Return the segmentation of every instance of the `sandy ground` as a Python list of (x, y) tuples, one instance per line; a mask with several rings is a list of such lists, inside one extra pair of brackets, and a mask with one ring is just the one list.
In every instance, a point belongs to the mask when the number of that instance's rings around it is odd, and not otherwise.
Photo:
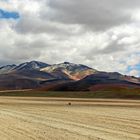
[[(122, 100), (118, 100), (96, 99), (92, 100), (88, 99), (71, 99), (59, 98), (33, 97), (0, 97), (0, 140), (140, 140), (140, 101)], [(72, 105), (67, 105), (70, 101)]]

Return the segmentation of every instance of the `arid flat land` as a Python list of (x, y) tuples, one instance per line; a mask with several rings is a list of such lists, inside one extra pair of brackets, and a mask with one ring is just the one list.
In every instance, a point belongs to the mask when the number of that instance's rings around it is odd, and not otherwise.
[[(0, 97), (0, 139), (3, 140), (140, 140), (140, 100), (128, 100), (106, 99), (85, 99), (59, 98), (37, 97)], [(67, 104), (71, 103), (71, 105)]]

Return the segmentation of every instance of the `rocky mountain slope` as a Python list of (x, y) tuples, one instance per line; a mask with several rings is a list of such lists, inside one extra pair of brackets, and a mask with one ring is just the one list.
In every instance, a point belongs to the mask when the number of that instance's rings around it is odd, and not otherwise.
[[(113, 88), (116, 87), (120, 88), (124, 87), (129, 88), (140, 88), (140, 79), (132, 77), (131, 80), (129, 76), (125, 76), (115, 72), (113, 73), (102, 72), (98, 72), (98, 73), (93, 74), (86, 77), (78, 81), (74, 81), (67, 83), (56, 85), (47, 90), (60, 91), (93, 91), (97, 90), (104, 89), (107, 87)], [(127, 80), (128, 79), (130, 80)]]
[(27, 62), (17, 65), (9, 65), (0, 67), (0, 89), (14, 89), (33, 88), (37, 88), (48, 85), (56, 83), (65, 83), (70, 81), (82, 79), (88, 75), (92, 74), (96, 72), (97, 71), (93, 69), (83, 65), (81, 65), (65, 62), (64, 63), (51, 65), (44, 63), (36, 61), (30, 61), (32, 62)]
[(67, 62), (66, 62), (59, 64), (55, 64), (41, 69), (40, 71), (46, 72), (61, 78), (66, 78), (75, 80), (79, 80), (87, 76), (88, 75), (92, 74), (97, 72), (97, 70), (90, 68), (84, 65), (79, 64), (75, 64)]
[(0, 90), (7, 89), (26, 89), (41, 88), (47, 90), (54, 90), (77, 91), (93, 90), (99, 86), (99, 87), (103, 87), (107, 85), (123, 86), (140, 86), (140, 79), (135, 77), (127, 76), (122, 75), (119, 73), (114, 72), (114, 73), (101, 72), (87, 66), (79, 64), (77, 64), (66, 62), (63, 63), (50, 65), (42, 62), (34, 61), (30, 61), (32, 62), (27, 62), (17, 65), (9, 65), (0, 67)]
[(4, 74), (13, 72), (18, 71), (34, 70), (38, 70), (44, 67), (50, 66), (51, 65), (41, 62), (36, 61), (32, 61), (30, 62), (26, 62), (18, 65), (12, 64), (14, 65), (8, 65), (0, 67), (0, 74)]

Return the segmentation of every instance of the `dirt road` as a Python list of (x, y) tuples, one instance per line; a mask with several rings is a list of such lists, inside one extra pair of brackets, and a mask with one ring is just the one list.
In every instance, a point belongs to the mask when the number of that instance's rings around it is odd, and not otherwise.
[[(140, 101), (122, 100), (114, 100), (100, 99), (102, 100), (96, 99), (97, 100), (81, 99), (50, 98), (42, 97), (0, 97), (0, 139), (3, 140), (140, 140)], [(68, 105), (69, 102), (72, 105)]]

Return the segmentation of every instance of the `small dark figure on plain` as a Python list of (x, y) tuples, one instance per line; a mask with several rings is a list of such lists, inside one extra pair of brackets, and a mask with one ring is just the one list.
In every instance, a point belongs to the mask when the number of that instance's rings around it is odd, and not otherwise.
[(69, 105), (71, 105), (70, 101), (68, 104)]

